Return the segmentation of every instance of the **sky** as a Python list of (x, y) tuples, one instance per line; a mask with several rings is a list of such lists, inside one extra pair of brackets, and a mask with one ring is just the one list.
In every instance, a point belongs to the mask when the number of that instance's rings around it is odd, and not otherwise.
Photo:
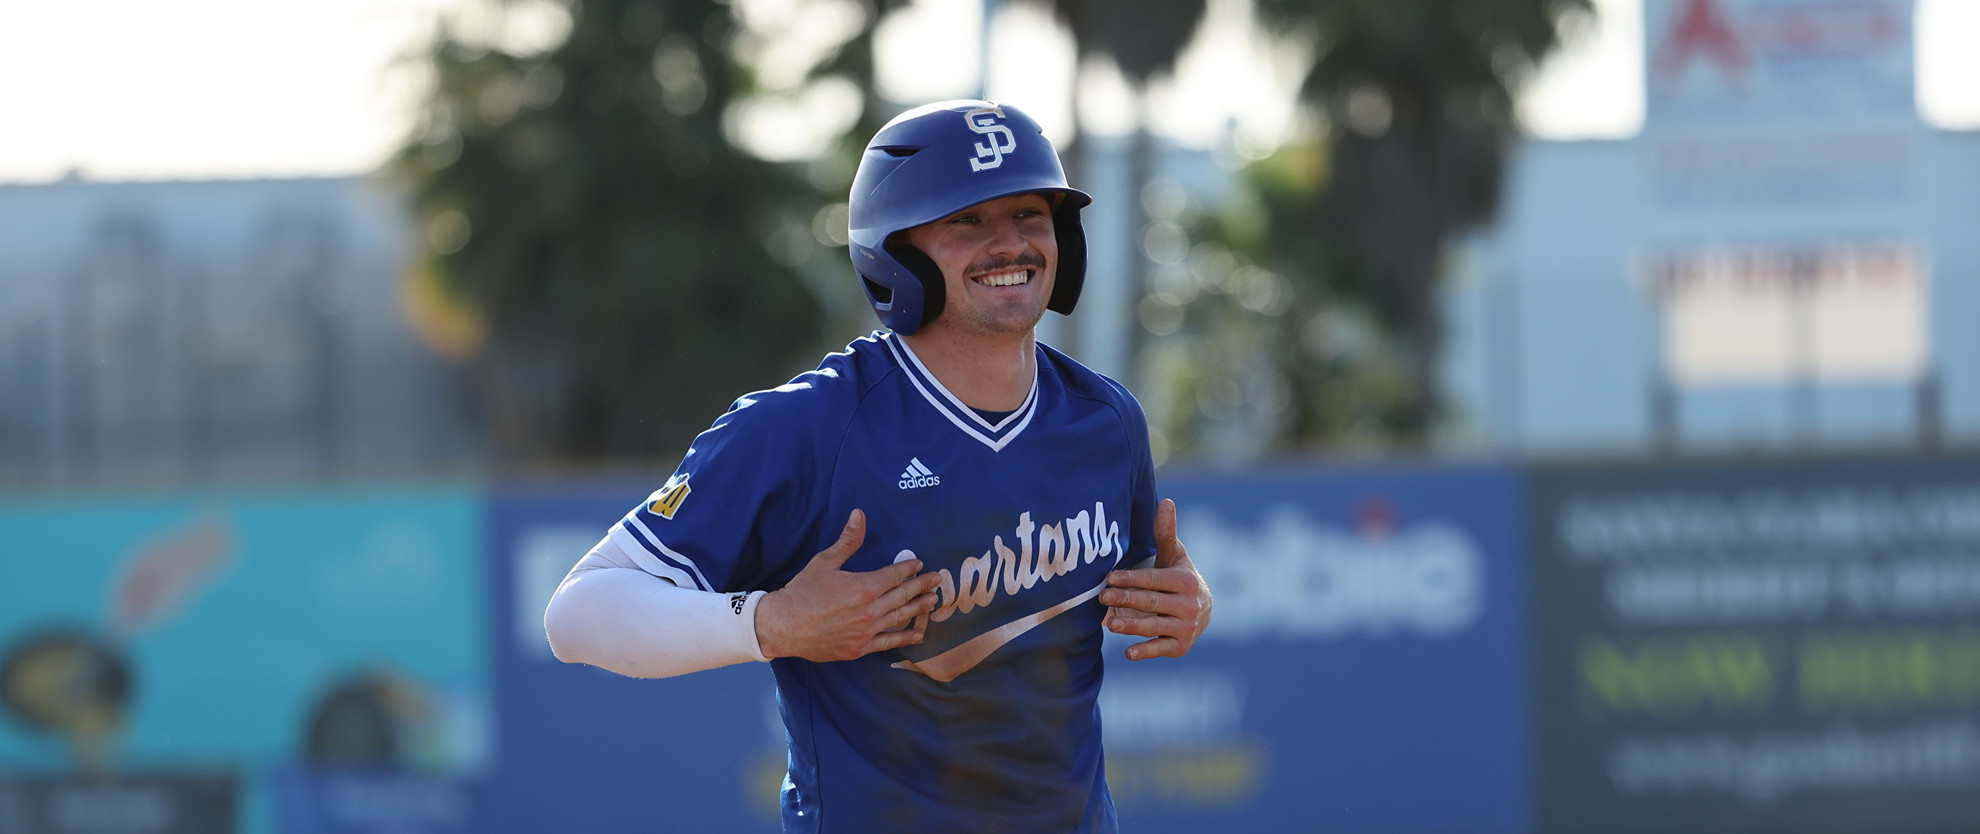
[[(375, 169), (412, 125), (421, 80), (402, 58), (426, 39), (442, 14), (508, 48), (531, 49), (554, 43), (567, 25), (549, 0), (511, 0), (508, 19), (470, 14), (463, 0), (94, 0), (59, 3), (0, 1), (0, 183), (46, 182), (71, 175), (100, 180), (346, 175)], [(1176, 79), (1151, 91), (1157, 131), (1199, 148), (1227, 140), (1261, 152), (1297, 127), (1290, 94), (1298, 62), (1273, 49), (1251, 28), (1247, 0), (1211, 0), (1206, 33), (1181, 59)], [(1621, 138), (1633, 134), (1643, 121), (1641, 0), (1593, 0), (1600, 14), (1536, 74), (1520, 104), (1528, 132), (1545, 139)], [(880, 32), (882, 90), (907, 101), (975, 95), (984, 70), (981, 0), (922, 0)], [(991, 29), (988, 89), (993, 96), (1021, 102), (1052, 132), (1063, 133), (1074, 122), (1068, 80), (1074, 74), (1068, 39), (1023, 4), (1006, 4)], [(1980, 29), (1980, 0), (1917, 0), (1918, 106), (1927, 123), (1960, 130), (1980, 127), (1980, 51), (1970, 47)], [(794, 89), (736, 116), (738, 138), (767, 157), (809, 154), (853, 93), (845, 88)], [(734, 0), (762, 34), (757, 54), (772, 72), (818, 48), (818, 34), (857, 20), (847, 9), (793, 0)], [(1082, 75), (1080, 130), (1116, 134), (1132, 125), (1130, 98), (1117, 74), (1091, 69)]]

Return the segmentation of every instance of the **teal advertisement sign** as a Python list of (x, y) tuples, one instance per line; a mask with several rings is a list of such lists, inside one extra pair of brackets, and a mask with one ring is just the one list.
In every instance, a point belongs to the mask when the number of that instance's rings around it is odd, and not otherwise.
[[(21, 499), (0, 503), (0, 829), (54, 832), (112, 827), (130, 831), (212, 830), (211, 819), (226, 818), (237, 831), (343, 830), (308, 787), (316, 773), (402, 778), (436, 801), (415, 804), (422, 830), (455, 830), (467, 825), (466, 788), (434, 790), (433, 784), (466, 786), (493, 756), (485, 639), (480, 500), (472, 488), (370, 488)], [(84, 786), (127, 785), (129, 819), (101, 820), (117, 803), (70, 801), (65, 779)]]

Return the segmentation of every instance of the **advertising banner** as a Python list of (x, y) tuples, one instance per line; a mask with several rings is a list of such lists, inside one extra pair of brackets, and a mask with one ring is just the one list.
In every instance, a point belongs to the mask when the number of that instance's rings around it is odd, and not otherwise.
[[(402, 819), (385, 818), (366, 828), (311, 828), (311, 812), (290, 807), (274, 784), (348, 771), (450, 783), (465, 793), (489, 749), (476, 494), (465, 488), (375, 488), (16, 499), (0, 507), (0, 831), (208, 831), (409, 830)], [(466, 831), (465, 811), (450, 818), (419, 817), (424, 832)]]
[[(1518, 559), (1519, 479), (1510, 468), (1438, 469), (1238, 476), (1178, 475), (1163, 478), (1162, 493), (1179, 501), (1181, 537), (1218, 594), (1213, 628), (1186, 659), (1130, 663), (1121, 656), (1130, 639), (1109, 637), (1107, 680), (1101, 695), (1110, 785), (1125, 829), (1141, 832), (1300, 831), (1523, 832), (1530, 827), (1523, 612), (1524, 573)], [(755, 663), (662, 680), (635, 680), (556, 661), (542, 636), (543, 607), (570, 566), (661, 479), (651, 483), (499, 490), (490, 507), (502, 751), (491, 801), (512, 830), (775, 832), (776, 797), (785, 764), (770, 669)]]
[(561, 663), (552, 654), (543, 629), (543, 610), (566, 573), (615, 523), (665, 478), (664, 474), (647, 483), (563, 485), (498, 489), (488, 507), (495, 670), (502, 696), (497, 716), (501, 746), (490, 806), (505, 831), (649, 832), (653, 831), (781, 832), (777, 798), (785, 768), (784, 731), (776, 711), (774, 679), (767, 664), (745, 664), (660, 680), (633, 679), (595, 668)]
[(1640, 252), (1636, 275), (1640, 290), (1656, 303), (1663, 328), (1663, 366), (1670, 381), (1687, 386), (1765, 384), (1785, 381), (1856, 383), (1917, 379), (1931, 371), (1931, 331), (1927, 303), (1931, 296), (1929, 262), (1921, 245), (1898, 239), (1878, 241), (1838, 239), (1816, 244), (1792, 244), (1688, 246)]
[(1911, 383), (1930, 373), (1934, 253), (1917, 231), (1927, 226), (1928, 131), (1915, 109), (1914, 0), (1644, 0), (1646, 115), (1637, 150), (1644, 213), (1627, 265), (1641, 303), (1656, 322), (1663, 378), (1680, 389)]
[(1126, 830), (1144, 832), (1289, 831), (1524, 832), (1531, 826), (1524, 614), (1525, 573), (1519, 556), (1520, 478), (1509, 468), (1441, 467), (1230, 474), (1169, 474), (1162, 479), (1162, 494), (1178, 501), (1179, 536), (1216, 594), (1215, 618), (1209, 630), (1187, 658), (1129, 663), (1120, 655), (1130, 639), (1110, 637), (1103, 705), (1111, 786)]
[(1913, 0), (1647, 0), (1644, 6), (1646, 105), (1643, 157), (1655, 208), (1681, 212), (1749, 206), (1835, 205), (1900, 201), (1911, 198), (1923, 132), (1914, 104)]
[(236, 780), (229, 774), (203, 775), (187, 772), (162, 775), (123, 775), (115, 778), (51, 777), (0, 778), (0, 832), (11, 834), (96, 834), (101, 831), (122, 834), (225, 834), (236, 830)]
[(1980, 459), (1943, 457), (1542, 469), (1533, 475), (1531, 493), (1542, 830), (1552, 832), (1813, 832), (1970, 830), (1980, 811)]

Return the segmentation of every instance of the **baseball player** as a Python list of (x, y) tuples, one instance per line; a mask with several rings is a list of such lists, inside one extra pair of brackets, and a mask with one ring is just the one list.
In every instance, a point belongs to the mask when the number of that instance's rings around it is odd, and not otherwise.
[(787, 832), (1114, 832), (1118, 825), (1104, 776), (1099, 709), (1103, 629), (1148, 638), (1125, 649), (1130, 660), (1186, 654), (1210, 620), (1211, 595), (1175, 534), (1174, 504), (1157, 501), (1144, 414), (1125, 388), (1033, 338), (1044, 310), (1071, 313), (1079, 297), (1087, 259), (1079, 212), (1091, 198), (1068, 185), (1055, 151), (1032, 119), (1011, 105), (954, 100), (913, 109), (888, 123), (868, 143), (850, 194), (851, 262), (885, 329), (860, 339), (785, 385), (745, 395), (693, 442), (673, 477), (622, 519), (568, 574), (546, 611), (546, 629), (557, 657), (635, 676), (660, 677), (755, 660), (771, 663), (789, 743), (789, 769), (780, 800)]

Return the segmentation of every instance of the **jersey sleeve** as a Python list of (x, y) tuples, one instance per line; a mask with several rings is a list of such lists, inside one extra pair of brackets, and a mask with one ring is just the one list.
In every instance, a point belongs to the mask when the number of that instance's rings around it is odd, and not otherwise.
[(812, 554), (801, 552), (803, 542), (809, 542), (818, 518), (816, 485), (826, 483), (824, 454), (817, 442), (822, 412), (808, 385), (795, 383), (744, 397), (696, 439), (671, 477), (609, 530), (610, 537), (641, 568), (685, 588), (718, 592), (773, 590), (795, 573)]
[(1146, 416), (1135, 397), (1121, 384), (1111, 379), (1107, 379), (1119, 398), (1120, 413), (1132, 460), (1130, 475), (1131, 524), (1128, 546), (1119, 563), (1123, 567), (1134, 567), (1153, 557), (1156, 549), (1153, 530), (1157, 493)]

